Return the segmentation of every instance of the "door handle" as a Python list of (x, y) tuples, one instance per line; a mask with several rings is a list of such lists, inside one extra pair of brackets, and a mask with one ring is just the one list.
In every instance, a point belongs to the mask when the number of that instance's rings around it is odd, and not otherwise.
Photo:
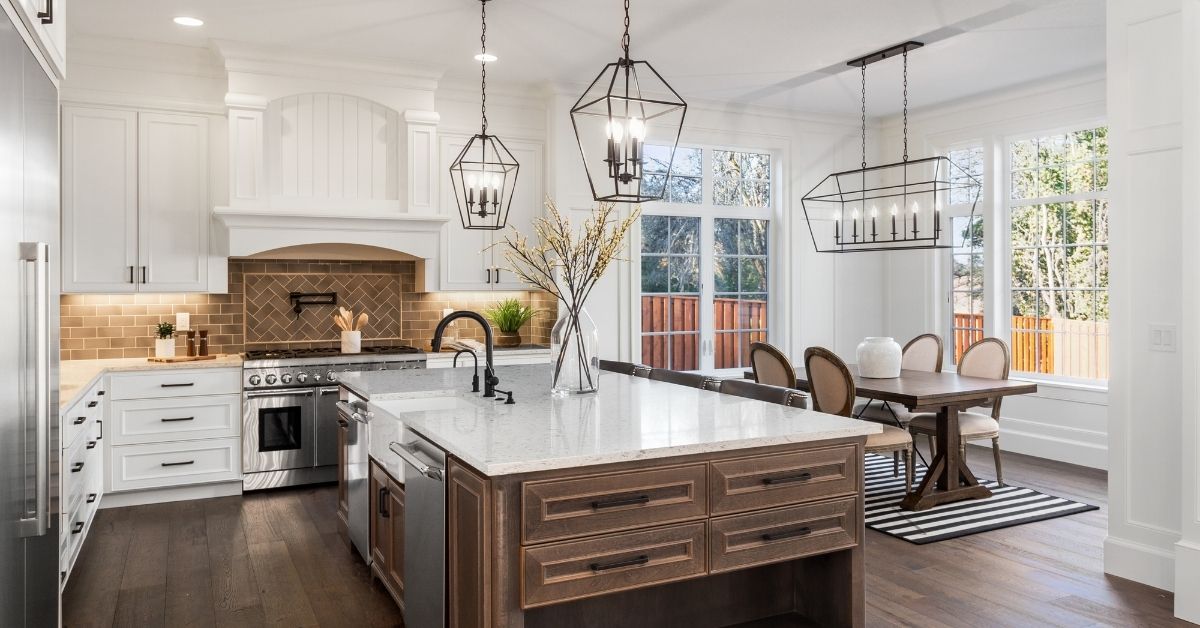
[(93, 408), (97, 406), (98, 405), (98, 401), (93, 400), (88, 403), (86, 407), (89, 408)]
[(99, 419), (98, 418), (97, 423), (99, 427), (99, 435), (97, 439), (98, 440), (103, 440), (103, 432), (104, 434), (103, 425), (103, 421)]
[(495, 283), (500, 283), (500, 271), (501, 269), (497, 267), (493, 269), (495, 273)]
[(165, 383), (160, 385), (161, 388), (166, 388), (189, 387), (194, 386), (194, 382), (189, 382), (185, 383)]
[(40, 20), (42, 24), (53, 24), (53, 0), (46, 0), (45, 6), (46, 10), (37, 12), (37, 16)]
[(147, 266), (141, 266), (141, 283), (143, 284), (148, 283), (147, 274)]
[(78, 473), (84, 468), (85, 464), (84, 462), (77, 462), (72, 465), (71, 470), (72, 473)]
[(161, 463), (161, 467), (166, 467), (181, 466), (190, 465), (194, 464), (195, 460), (187, 460), (189, 461), (169, 462), (165, 462)]
[(176, 422), (191, 421), (195, 419), (195, 417), (178, 417), (174, 418), (161, 418), (160, 421), (163, 422)]
[(805, 536), (811, 533), (811, 529), (808, 527), (802, 527), (798, 528), (774, 533), (766, 533), (761, 535), (762, 540), (770, 542), (772, 541), (801, 536)]
[(73, 421), (74, 426), (75, 425), (80, 425), (86, 421), (86, 417), (82, 416), (78, 417), (76, 417)]
[(390, 513), (387, 506), (387, 501), (389, 497), (388, 489), (384, 487), (379, 489), (378, 494), (378, 511), (379, 515), (386, 518), (390, 518)]
[(86, 444), (86, 449), (93, 449), (97, 446), (97, 441), (88, 441), (87, 446)]
[(606, 563), (592, 563), (589, 565), (590, 569), (597, 572), (621, 567), (646, 565), (649, 561), (649, 555), (639, 555), (639, 556), (627, 559)]
[(808, 481), (812, 479), (811, 473), (807, 472), (801, 472), (801, 473), (789, 476), (771, 477), (763, 478), (762, 483), (766, 485), (781, 484)]
[[(34, 285), (30, 291), (27, 282), (21, 291), (23, 300), (32, 292), (34, 298), (31, 304), (27, 300), (21, 309), (22, 325), (20, 353), (22, 357), (21, 380), (18, 392), (22, 415), (27, 418), (33, 416), (36, 423), (34, 430), (25, 429), (24, 433), (36, 439), (33, 447), (26, 446), (26, 451), (34, 449), (34, 489), (33, 508), (29, 508), (28, 486), (26, 486), (19, 528), (20, 536), (42, 536), (48, 532), (50, 519), (50, 431), (49, 284), (49, 246), (43, 242), (22, 242), (20, 246), (21, 260), (33, 266)], [(27, 281), (27, 272), (22, 275), (22, 280)]]
[(136, 284), (135, 275), (135, 267), (131, 265), (127, 267), (129, 275), (128, 283), (132, 284)]
[(493, 269), (490, 268), (486, 269), (487, 277), (486, 283), (491, 284), (492, 282), (492, 277), (491, 273)]

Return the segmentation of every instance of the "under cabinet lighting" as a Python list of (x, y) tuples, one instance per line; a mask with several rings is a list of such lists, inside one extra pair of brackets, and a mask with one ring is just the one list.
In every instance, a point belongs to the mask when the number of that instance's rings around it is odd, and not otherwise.
[(195, 17), (183, 16), (173, 18), (174, 23), (181, 26), (192, 27), (198, 27), (204, 25), (204, 21)]

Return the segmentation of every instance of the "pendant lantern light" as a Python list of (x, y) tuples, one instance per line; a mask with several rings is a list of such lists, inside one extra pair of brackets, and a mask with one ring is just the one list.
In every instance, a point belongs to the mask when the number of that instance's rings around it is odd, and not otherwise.
[(498, 230), (505, 228), (520, 165), (498, 136), (488, 134), (488, 122), (486, 112), (486, 65), (489, 58), (486, 46), (486, 3), (490, 0), (481, 0), (481, 52), (476, 58), (480, 59), (481, 69), (481, 131), (472, 137), (450, 165), (450, 174), (463, 229)]
[[(816, 251), (835, 253), (949, 248), (953, 246), (950, 232), (941, 227), (943, 209), (951, 196), (967, 199), (970, 205), (970, 218), (974, 217), (980, 190), (978, 179), (943, 155), (910, 160), (908, 152), (907, 118), (908, 106), (908, 51), (922, 47), (922, 43), (909, 41), (848, 62), (848, 66), (861, 68), (862, 82), (862, 168), (830, 174), (802, 198), (802, 205)], [(903, 152), (901, 161), (882, 165), (868, 166), (866, 124), (866, 66), (898, 55), (903, 57)]]
[(624, 1), (624, 33), (621, 41), (622, 55), (616, 62), (607, 64), (571, 109), (571, 119), (594, 199), (600, 201), (637, 203), (662, 199), (666, 186), (655, 186), (656, 190), (650, 193), (642, 188), (643, 168), (646, 157), (645, 142), (649, 136), (670, 147), (666, 160), (665, 180), (669, 177), (687, 106), (679, 95), (647, 61), (630, 59), (629, 0)]

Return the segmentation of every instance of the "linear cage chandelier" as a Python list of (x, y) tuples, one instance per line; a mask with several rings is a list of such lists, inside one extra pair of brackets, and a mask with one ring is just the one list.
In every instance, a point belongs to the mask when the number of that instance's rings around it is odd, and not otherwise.
[(481, 67), (481, 132), (473, 136), (459, 153), (450, 166), (451, 183), (464, 229), (500, 230), (505, 228), (519, 171), (519, 164), (500, 138), (489, 133), (486, 106), (486, 66), (488, 59), (486, 44), (486, 3), (490, 0), (481, 0), (481, 52), (479, 56)]
[[(848, 66), (860, 68), (862, 77), (862, 158), (861, 168), (829, 174), (802, 198), (802, 206), (817, 252), (838, 253), (951, 248), (953, 235), (942, 227), (943, 210), (950, 204), (968, 204), (973, 219), (980, 192), (980, 184), (976, 177), (943, 155), (909, 160), (907, 127), (908, 97), (908, 52), (924, 44), (910, 41), (849, 61)], [(866, 66), (898, 55), (903, 56), (903, 153), (901, 161), (882, 165), (867, 166), (866, 104)]]
[(630, 34), (629, 0), (624, 1), (624, 32), (621, 42), (623, 54), (616, 62), (607, 64), (584, 92), (570, 111), (572, 123), (594, 199), (598, 201), (637, 203), (662, 199), (666, 186), (655, 186), (653, 193), (642, 190), (645, 139), (652, 133), (670, 144), (664, 179), (669, 179), (687, 105), (678, 94), (647, 61), (633, 60), (629, 56)]

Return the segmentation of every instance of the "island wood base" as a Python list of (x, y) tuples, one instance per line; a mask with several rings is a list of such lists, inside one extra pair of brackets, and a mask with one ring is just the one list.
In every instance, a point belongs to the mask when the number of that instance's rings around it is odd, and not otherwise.
[(448, 468), (448, 617), (451, 628), (651, 627), (714, 628), (726, 626), (863, 626), (863, 438), (852, 438), (487, 478), (452, 457)]

